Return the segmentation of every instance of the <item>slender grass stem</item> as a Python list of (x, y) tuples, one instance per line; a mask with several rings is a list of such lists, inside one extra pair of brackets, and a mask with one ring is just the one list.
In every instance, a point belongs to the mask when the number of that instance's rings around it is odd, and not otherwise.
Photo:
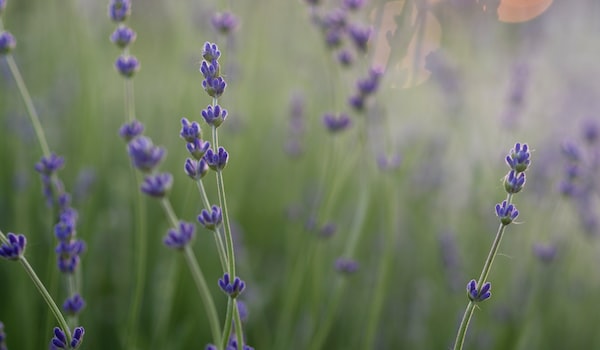
[[(41, 281), (28, 261), (22, 254), (19, 258), (19, 261), (31, 279), (34, 284), (36, 288), (40, 293), (43, 298), (53, 314), (59, 325), (65, 333), (69, 343), (72, 338), (70, 329), (68, 324), (57, 305), (50, 294), (45, 287), (42, 281)], [(4, 243), (9, 243), (6, 237), (0, 230), (0, 240)]]
[[(485, 263), (477, 283), (479, 289), (486, 281), (489, 275), (493, 262), (495, 258), (507, 225), (501, 223), (498, 228), (494, 241), (486, 259)], [(453, 349), (455, 350), (459, 350), (463, 348), (464, 343), (469, 324), (474, 312), (475, 302), (471, 301), (467, 306), (459, 327)], [(506, 200), (509, 205), (512, 199), (513, 194), (508, 193)]]

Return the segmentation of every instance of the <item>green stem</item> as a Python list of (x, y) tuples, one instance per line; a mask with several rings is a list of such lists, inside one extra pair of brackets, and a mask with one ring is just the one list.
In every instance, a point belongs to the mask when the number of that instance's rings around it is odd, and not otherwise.
[(216, 308), (205, 279), (196, 258), (190, 245), (186, 245), (183, 252), (187, 264), (189, 268), (202, 300), (205, 306), (212, 334), (213, 341), (216, 345), (221, 337), (220, 328), (220, 324)]
[[(222, 241), (220, 229), (217, 227), (214, 232), (214, 236), (218, 251), (218, 253), (221, 265), (223, 271), (227, 271), (226, 251)], [(202, 180), (198, 180), (196, 183), (200, 192), (203, 203), (206, 210), (211, 210), (211, 206), (203, 184)]]
[[(486, 281), (488, 277), (494, 260), (496, 256), (504, 233), (507, 225), (501, 223), (498, 228), (497, 233), (494, 240), (477, 283), (477, 287), (479, 290)], [(458, 350), (462, 349), (470, 321), (474, 312), (475, 302), (470, 301), (466, 309), (457, 334), (453, 349)], [(512, 199), (513, 194), (508, 194), (506, 200), (509, 205)]]
[[(70, 343), (72, 339), (70, 329), (68, 324), (57, 305), (54, 301), (42, 282), (37, 275), (25, 257), (22, 254), (19, 258), (19, 261), (31, 279), (37, 289), (54, 315), (58, 323), (62, 329), (65, 333), (67, 337), (68, 342)], [(9, 243), (6, 237), (1, 230), (0, 233), (0, 241), (5, 244)]]
[(244, 348), (244, 342), (242, 329), (242, 323), (237, 302), (234, 298), (233, 302), (234, 306), (234, 318), (236, 334), (236, 338), (239, 350), (243, 350)]
[(21, 75), (17, 65), (12, 55), (8, 54), (5, 57), (12, 75), (16, 83), (24, 102), (33, 127), (41, 147), (43, 155), (46, 157), (50, 157), (50, 150), (38, 115), (33, 103), (32, 99)]
[(228, 300), (225, 322), (223, 326), (223, 336), (221, 346), (222, 349), (227, 349), (228, 347), (230, 334), (231, 334), (232, 323), (234, 303), (234, 299), (230, 298)]

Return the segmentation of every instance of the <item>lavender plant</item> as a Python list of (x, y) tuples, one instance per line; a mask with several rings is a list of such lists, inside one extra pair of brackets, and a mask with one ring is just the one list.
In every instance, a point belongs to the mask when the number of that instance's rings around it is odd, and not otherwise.
[(507, 196), (505, 200), (495, 206), (495, 210), (500, 222), (495, 238), (478, 280), (473, 279), (467, 283), (467, 295), (469, 300), (460, 325), (457, 334), (453, 349), (462, 349), (464, 344), (466, 334), (472, 317), (477, 304), (491, 298), (491, 284), (488, 280), (493, 262), (497, 254), (503, 236), (507, 226), (513, 222), (518, 217), (519, 213), (512, 201), (514, 195), (522, 190), (525, 183), (525, 172), (530, 166), (530, 158), (531, 154), (527, 144), (516, 143), (514, 147), (506, 157), (506, 162), (510, 169), (503, 182)]

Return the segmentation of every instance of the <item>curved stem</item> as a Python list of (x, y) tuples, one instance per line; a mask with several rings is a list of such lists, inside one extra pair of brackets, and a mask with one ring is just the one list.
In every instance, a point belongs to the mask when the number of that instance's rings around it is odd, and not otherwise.
[(455, 343), (453, 349), (455, 350), (464, 348), (463, 346), (467, 330), (475, 308), (475, 303), (472, 301), (470, 301), (467, 306), (464, 313), (459, 329)]

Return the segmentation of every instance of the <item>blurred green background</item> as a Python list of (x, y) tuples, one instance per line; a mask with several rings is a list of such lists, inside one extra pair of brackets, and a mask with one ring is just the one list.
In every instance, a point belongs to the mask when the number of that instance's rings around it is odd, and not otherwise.
[[(160, 170), (173, 172), (175, 180), (170, 199), (179, 217), (192, 222), (203, 206), (193, 184), (182, 171), (187, 152), (179, 134), (181, 117), (197, 120), (210, 100), (201, 87), (202, 76), (198, 71), (204, 41), (219, 43), (228, 86), (220, 102), (231, 114), (220, 130), (220, 142), (231, 153), (224, 175), (229, 207), (234, 222), (239, 274), (248, 284), (242, 298), (250, 312), (245, 326), (248, 343), (257, 349), (310, 349), (329, 316), (332, 324), (325, 331), (322, 349), (450, 349), (467, 301), (464, 285), (478, 276), (498, 225), (493, 206), (505, 198), (501, 181), (507, 170), (503, 159), (515, 142), (527, 142), (534, 150), (525, 191), (515, 197), (520, 224), (509, 226), (490, 276), (494, 296), (475, 312), (465, 349), (591, 349), (600, 347), (598, 332), (600, 278), (595, 271), (600, 255), (595, 221), (599, 212), (595, 188), (584, 205), (558, 192), (566, 161), (559, 150), (566, 139), (583, 145), (584, 121), (598, 122), (600, 3), (594, 0), (557, 1), (537, 17), (522, 23), (503, 23), (482, 4), (467, 0), (439, 1), (421, 8), (427, 21), (416, 27), (420, 1), (372, 1), (351, 20), (374, 26), (368, 53), (343, 70), (311, 21), (307, 3), (299, 1), (133, 1), (133, 14), (127, 22), (139, 35), (130, 50), (143, 65), (134, 79), (137, 119), (146, 124), (145, 134), (169, 150)], [(148, 254), (139, 324), (133, 334), (126, 329), (135, 285), (136, 187), (124, 144), (116, 132), (124, 120), (124, 84), (112, 65), (120, 52), (108, 39), (115, 26), (107, 17), (107, 1), (9, 0), (2, 24), (18, 39), (14, 56), (31, 93), (52, 150), (66, 158), (66, 167), (59, 173), (79, 212), (78, 235), (88, 243), (81, 265), (82, 293), (88, 305), (79, 318), (86, 331), (83, 349), (122, 348), (130, 336), (140, 349), (202, 349), (211, 340), (205, 312), (181, 255), (161, 244), (169, 224), (158, 202), (146, 197)], [(32, 167), (42, 155), (16, 86), (4, 59), (0, 59), (0, 230), (27, 234), (27, 257), (60, 304), (66, 292), (55, 266), (52, 213), (43, 200), (39, 177)], [(46, 348), (55, 321), (20, 266), (3, 260), (0, 264), (0, 319), (5, 325), (9, 350)], [(382, 83), (366, 114), (353, 113), (346, 103), (357, 79), (366, 76), (368, 66), (382, 62), (378, 38), (389, 46)], [(221, 275), (213, 238), (199, 226), (194, 250), (207, 277), (223, 320), (227, 300), (215, 283)], [(209, 25), (213, 12), (231, 9), (242, 25), (227, 39)], [(353, 122), (349, 130), (330, 136), (320, 120), (324, 112), (349, 112)], [(296, 97), (302, 99), (304, 133), (292, 134), (290, 106)], [(346, 277), (335, 271), (333, 262), (342, 255), (359, 262), (359, 271)], [(549, 245), (558, 251), (551, 261), (543, 261), (531, 251), (535, 243)], [(382, 171), (376, 160), (383, 156), (401, 158), (400, 166)], [(285, 147), (294, 137), (304, 152), (292, 158)], [(317, 233), (328, 222), (337, 226), (334, 236), (324, 239)], [(211, 198), (217, 200), (213, 175), (205, 181)], [(318, 11), (327, 11), (340, 4), (327, 0)], [(383, 28), (382, 18), (391, 18), (397, 29)], [(598, 152), (599, 144), (589, 144), (586, 153)], [(348, 247), (356, 236), (356, 249)]]

